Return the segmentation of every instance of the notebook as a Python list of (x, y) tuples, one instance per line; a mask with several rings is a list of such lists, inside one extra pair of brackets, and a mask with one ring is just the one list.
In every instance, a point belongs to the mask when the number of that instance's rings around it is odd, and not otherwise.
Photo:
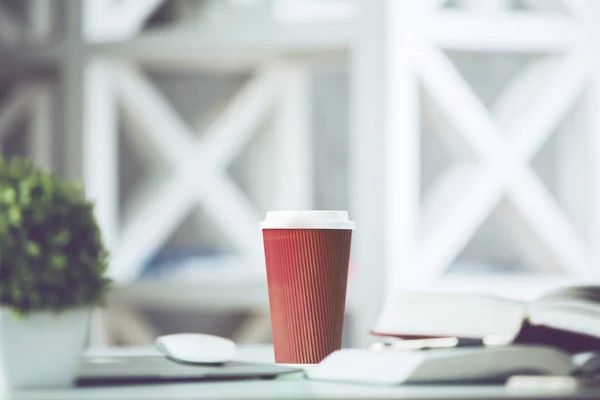
[(374, 335), (408, 339), (418, 337), (451, 337), (488, 339), (497, 342), (526, 344), (531, 343), (555, 346), (570, 352), (579, 352), (600, 349), (600, 286), (578, 286), (555, 290), (529, 303), (520, 302), (505, 298), (481, 295), (434, 293), (402, 292), (393, 294), (389, 297), (377, 322), (372, 331)]
[(308, 379), (359, 384), (382, 385), (388, 386), (406, 384), (503, 382), (512, 375), (570, 375), (577, 367), (568, 353), (549, 346), (529, 345), (455, 348), (415, 351), (397, 350), (389, 349), (376, 351), (364, 349), (345, 349), (337, 351), (325, 358), (321, 363), (307, 371)]

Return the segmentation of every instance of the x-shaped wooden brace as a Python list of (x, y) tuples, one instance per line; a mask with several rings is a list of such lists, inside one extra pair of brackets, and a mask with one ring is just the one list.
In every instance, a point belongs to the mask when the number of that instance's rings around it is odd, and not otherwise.
[(226, 173), (226, 167), (241, 151), (272, 104), (278, 87), (276, 76), (267, 68), (263, 68), (242, 88), (201, 138), (196, 139), (193, 130), (182, 120), (158, 91), (132, 65), (120, 64), (114, 66), (115, 85), (127, 123), (141, 145), (150, 147), (156, 156), (168, 163), (173, 172), (168, 179), (157, 185), (146, 187), (139, 195), (131, 216), (126, 220), (118, 242), (118, 246), (111, 268), (112, 276), (121, 281), (132, 280), (137, 273), (137, 266), (169, 236), (194, 206), (200, 203), (243, 256), (256, 267), (262, 266), (262, 258), (260, 238), (257, 226), (258, 217), (252, 206)]
[[(556, 260), (559, 265), (571, 273), (584, 274), (589, 267), (589, 249), (528, 163), (562, 119), (584, 86), (587, 75), (588, 61), (578, 50), (553, 63), (556, 72), (540, 74), (540, 69), (533, 69), (505, 92), (503, 102), (507, 108), (521, 97), (522, 91), (531, 90), (527, 85), (534, 84), (542, 89), (538, 98), (526, 106), (527, 112), (520, 118), (514, 118), (514, 114), (508, 118), (512, 122), (505, 137), (501, 137), (501, 128), (456, 70), (448, 58), (432, 46), (423, 43), (416, 54), (417, 62), (424, 87), (454, 126), (462, 142), (482, 163), (460, 169), (461, 179), (470, 183), (457, 195), (457, 186), (441, 184), (442, 192), (436, 195), (446, 201), (433, 200), (439, 207), (432, 207), (431, 214), (436, 216), (432, 224), (421, 232), (416, 251), (408, 265), (419, 270), (409, 273), (413, 283), (434, 281), (456, 257), (503, 196), (507, 197), (517, 213)], [(548, 81), (539, 81), (549, 77), (556, 78)], [(425, 212), (424, 222), (430, 220)]]

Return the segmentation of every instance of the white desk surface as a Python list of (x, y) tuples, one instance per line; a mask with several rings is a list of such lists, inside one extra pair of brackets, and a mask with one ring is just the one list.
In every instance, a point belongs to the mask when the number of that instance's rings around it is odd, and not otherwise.
[[(269, 381), (258, 380), (213, 382), (179, 383), (82, 388), (46, 389), (22, 389), (0, 396), (4, 399), (25, 400), (121, 400), (154, 399), (169, 400), (218, 399), (370, 399), (501, 399), (556, 399), (560, 398), (595, 399), (600, 398), (600, 389), (572, 392), (536, 391), (520, 391), (510, 390), (500, 386), (417, 386), (379, 387), (310, 381), (297, 376)], [(241, 349), (239, 359), (243, 361), (272, 362), (272, 352), (266, 347), (246, 347)], [(148, 354), (151, 350), (137, 348), (126, 351), (132, 354)], [(108, 353), (114, 354), (114, 350), (109, 350)]]

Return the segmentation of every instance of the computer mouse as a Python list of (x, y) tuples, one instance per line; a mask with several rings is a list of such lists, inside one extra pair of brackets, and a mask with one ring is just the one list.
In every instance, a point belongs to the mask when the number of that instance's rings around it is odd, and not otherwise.
[(173, 334), (158, 337), (155, 342), (156, 348), (167, 357), (177, 361), (188, 363), (198, 363), (207, 364), (222, 363), (230, 361), (234, 359), (236, 351), (236, 344), (232, 341), (228, 339), (212, 335), (191, 333), (184, 333), (182, 334)]

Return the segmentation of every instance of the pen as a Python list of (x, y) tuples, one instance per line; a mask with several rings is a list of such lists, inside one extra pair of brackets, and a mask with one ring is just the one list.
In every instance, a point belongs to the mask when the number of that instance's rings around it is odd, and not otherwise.
[(494, 345), (507, 344), (507, 341), (502, 338), (492, 337), (483, 339), (447, 337), (449, 338), (432, 338), (424, 339), (400, 340), (389, 342), (379, 342), (371, 345), (371, 349), (375, 351), (390, 349), (397, 350), (420, 350), (437, 349), (450, 348), (487, 346)]

